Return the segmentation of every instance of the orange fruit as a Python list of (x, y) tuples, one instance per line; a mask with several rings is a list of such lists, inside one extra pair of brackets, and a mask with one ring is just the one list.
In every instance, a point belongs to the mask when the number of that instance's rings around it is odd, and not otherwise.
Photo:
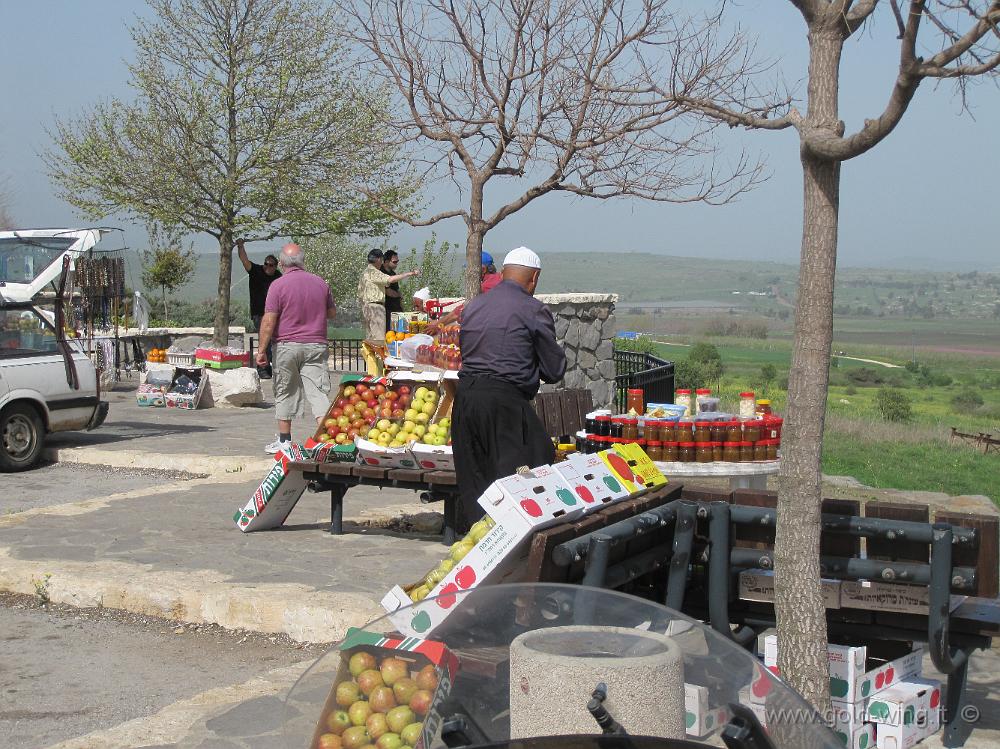
[(387, 331), (385, 335), (385, 339), (386, 343), (392, 343), (394, 340), (394, 332), (390, 330), (391, 331)]

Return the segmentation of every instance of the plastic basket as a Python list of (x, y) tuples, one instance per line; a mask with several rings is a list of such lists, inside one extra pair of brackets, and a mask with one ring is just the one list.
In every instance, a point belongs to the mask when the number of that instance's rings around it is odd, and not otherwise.
[(193, 366), (195, 363), (195, 355), (192, 353), (176, 353), (168, 351), (167, 354), (167, 363), (177, 366)]

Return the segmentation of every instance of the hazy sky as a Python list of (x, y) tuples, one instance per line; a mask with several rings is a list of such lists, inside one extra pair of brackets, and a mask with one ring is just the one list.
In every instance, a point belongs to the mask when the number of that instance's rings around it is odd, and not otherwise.
[[(843, 167), (840, 259), (843, 264), (866, 265), (910, 264), (939, 269), (1000, 269), (995, 184), (1000, 162), (997, 134), (1000, 121), (1000, 90), (990, 82), (973, 86), (973, 116), (962, 115), (951, 85), (925, 82), (899, 128), (880, 147)], [(46, 131), (54, 115), (73, 116), (103, 98), (131, 96), (125, 63), (133, 54), (127, 27), (135, 12), (148, 12), (141, 0), (0, 0), (0, 25), (4, 40), (0, 48), (0, 91), (4, 115), (0, 119), (0, 175), (6, 173), (13, 196), (12, 211), (21, 227), (80, 225), (71, 207), (54, 197), (38, 153), (50, 143)], [(733, 206), (717, 207), (648, 203), (639, 200), (587, 201), (552, 195), (541, 198), (487, 235), (487, 249), (497, 254), (522, 243), (543, 251), (638, 250), (714, 258), (731, 257), (797, 261), (801, 228), (801, 178), (794, 132), (736, 134), (731, 139), (765, 155), (772, 178)], [(846, 45), (841, 88), (842, 114), (850, 129), (882, 111), (898, 57), (894, 27), (886, 6), (872, 26)], [(789, 3), (776, 0), (744, 0), (729, 13), (759, 39), (759, 50), (780, 61), (785, 80), (794, 85), (805, 76), (806, 44), (802, 21)], [(439, 238), (464, 244), (464, 223), (455, 218), (435, 227)], [(421, 243), (432, 230), (400, 230), (392, 240), (404, 247)], [(453, 206), (457, 198), (441, 187), (431, 188), (432, 209)], [(129, 244), (141, 245), (146, 234), (113, 218), (106, 223), (129, 227)], [(202, 236), (197, 245), (207, 248), (212, 240)]]

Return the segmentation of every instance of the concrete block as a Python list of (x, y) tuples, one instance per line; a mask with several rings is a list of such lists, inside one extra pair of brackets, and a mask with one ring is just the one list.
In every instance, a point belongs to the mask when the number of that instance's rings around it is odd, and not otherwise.
[(207, 369), (212, 399), (216, 407), (239, 407), (258, 404), (263, 402), (263, 395), (259, 376), (255, 368), (246, 367), (227, 370), (219, 370)]

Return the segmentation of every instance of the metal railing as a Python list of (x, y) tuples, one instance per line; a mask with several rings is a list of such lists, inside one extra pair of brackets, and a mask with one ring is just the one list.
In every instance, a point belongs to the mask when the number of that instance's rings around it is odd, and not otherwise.
[(361, 352), (361, 339), (336, 338), (328, 340), (330, 361), (333, 370), (339, 372), (366, 372), (366, 365)]
[(624, 413), (626, 409), (628, 388), (643, 388), (645, 403), (672, 403), (674, 398), (674, 363), (660, 359), (650, 354), (619, 350), (614, 350), (615, 370), (614, 403), (617, 413)]

